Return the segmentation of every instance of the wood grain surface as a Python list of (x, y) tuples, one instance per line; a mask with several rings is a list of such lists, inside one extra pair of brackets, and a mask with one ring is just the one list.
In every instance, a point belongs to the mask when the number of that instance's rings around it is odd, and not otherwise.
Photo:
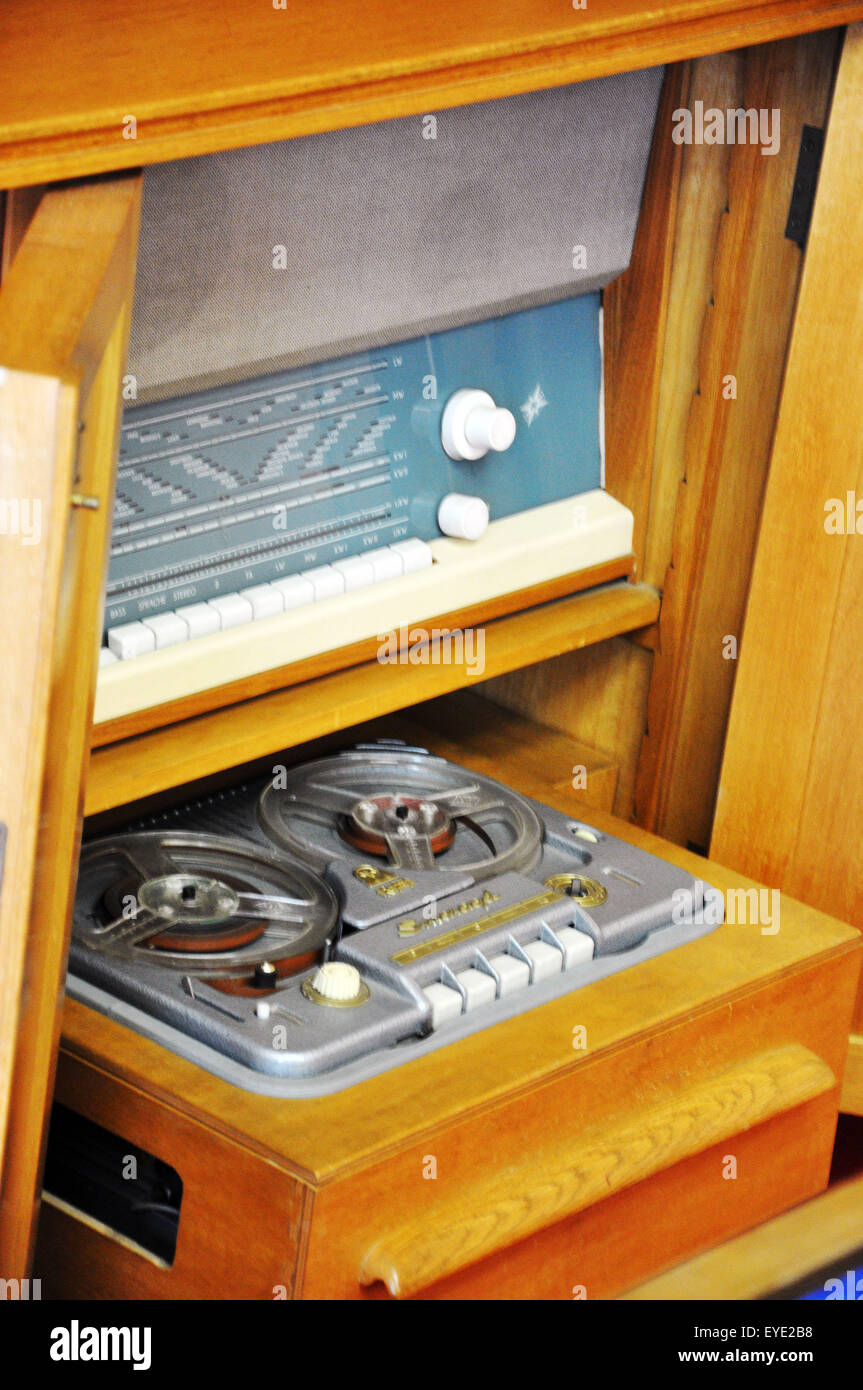
[[(408, 0), (320, 0), (315, 5), (261, 4), (253, 0), (215, 0), (204, 8), (190, 0), (154, 0), (144, 8), (82, 0), (73, 8), (57, 0), (34, 7), (23, 0), (8, 0), (0, 18), (0, 187), (13, 187), (151, 163), (464, 104), (772, 40), (798, 32), (842, 25), (863, 15), (861, 3), (818, 0), (594, 0), (581, 8), (520, 0), (503, 7), (488, 0), (466, 6), (447, 0), (428, 8)], [(129, 115), (138, 122), (134, 138), (124, 138)]]
[(799, 1045), (789, 1045), (736, 1064), (654, 1106), (641, 1109), (636, 1117), (583, 1132), (575, 1143), (568, 1142), (559, 1150), (534, 1150), (524, 1181), (515, 1186), (509, 1171), (481, 1174), (460, 1193), (450, 1209), (436, 1210), (433, 1220), (401, 1225), (399, 1219), (375, 1241), (360, 1264), (359, 1283), (369, 1284), (380, 1278), (394, 1297), (408, 1297), (451, 1274), (670, 1166), (834, 1088), (836, 1079), (824, 1062)]
[[(356, 666), (94, 750), (87, 785), (86, 814), (92, 814), (303, 742), (463, 686), (471, 679), (463, 664), (432, 660), (427, 664), (382, 664), (375, 661)], [(656, 621), (659, 597), (645, 585), (606, 586), (492, 621), (485, 626), (484, 670), (476, 679), (524, 665)]]
[(664, 837), (704, 848), (708, 846), (756, 539), (802, 261), (801, 251), (784, 235), (803, 125), (824, 127), (832, 87), (837, 38), (834, 34), (809, 36), (693, 63), (689, 100), (722, 107), (765, 109), (782, 113), (779, 153), (765, 157), (757, 145), (728, 147), (688, 146), (684, 153), (650, 502), (649, 549), (644, 574), (664, 592), (658, 651), (653, 664), (636, 795), (637, 819)]
[(863, 1178), (837, 1185), (818, 1197), (643, 1284), (623, 1296), (627, 1299), (643, 1301), (720, 1300), (750, 1300), (764, 1297), (803, 1281), (814, 1278), (825, 1266), (857, 1254), (863, 1242)]
[[(80, 836), (83, 787), (95, 687), (99, 624), (106, 564), (120, 408), (120, 379), (125, 365), (141, 180), (128, 176), (79, 191), (55, 191), (42, 198), (0, 289), (0, 488), (6, 507), (14, 501), (38, 520), (38, 535), (4, 524), (2, 537), (3, 602), (0, 606), (0, 649), (7, 654), (0, 676), (0, 726), (5, 744), (0, 792), (0, 819), (8, 830), (0, 920), (0, 1265), (7, 1277), (25, 1277), (38, 1204), (44, 1121), (53, 1083), (61, 998)], [(75, 490), (99, 499), (96, 511), (71, 507)]]
[[(723, 761), (711, 851), (715, 857), (863, 926), (863, 749), (859, 704), (863, 665), (854, 627), (863, 597), (863, 550), (856, 529), (855, 500), (863, 494), (863, 371), (856, 345), (863, 342), (863, 199), (863, 24), (847, 32), (835, 91), (779, 413)], [(827, 526), (829, 499), (838, 499), (843, 515), (851, 496), (851, 529), (834, 534)], [(790, 559), (794, 578), (791, 589), (779, 576)], [(853, 1031), (863, 1033), (863, 995)]]

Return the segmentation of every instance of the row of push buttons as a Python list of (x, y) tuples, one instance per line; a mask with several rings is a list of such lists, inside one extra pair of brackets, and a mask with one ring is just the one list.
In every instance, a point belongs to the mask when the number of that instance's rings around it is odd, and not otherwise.
[(424, 993), (431, 1006), (433, 1027), (437, 1028), (446, 1021), (549, 978), (593, 957), (595, 943), (586, 933), (570, 926), (553, 932), (548, 930), (545, 938), (522, 944), (512, 941), (509, 951), (487, 958), (478, 952), (478, 965), (455, 973), (444, 967), (441, 980), (426, 987)]
[(101, 649), (100, 663), (105, 666), (117, 660), (125, 660), (199, 637), (275, 615), (429, 567), (433, 561), (432, 550), (426, 542), (413, 538), (265, 584), (253, 586), (238, 592), (108, 629), (108, 646)]

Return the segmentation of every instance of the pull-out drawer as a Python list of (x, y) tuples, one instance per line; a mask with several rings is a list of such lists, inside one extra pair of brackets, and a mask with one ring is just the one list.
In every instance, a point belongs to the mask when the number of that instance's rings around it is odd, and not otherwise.
[[(73, 1202), (45, 1205), (35, 1272), (49, 1294), (100, 1297), (360, 1298), (384, 1296), (530, 1298), (606, 1298), (818, 1192), (827, 1182), (860, 950), (856, 931), (784, 899), (770, 929), (739, 918), (694, 941), (337, 1093), (308, 1100), (282, 1100), (238, 1089), (77, 1003), (66, 1002), (57, 1101), (174, 1169), (182, 1185), (174, 1258), (157, 1260)], [(724, 893), (752, 891), (745, 880), (592, 809), (591, 822), (705, 876)]]

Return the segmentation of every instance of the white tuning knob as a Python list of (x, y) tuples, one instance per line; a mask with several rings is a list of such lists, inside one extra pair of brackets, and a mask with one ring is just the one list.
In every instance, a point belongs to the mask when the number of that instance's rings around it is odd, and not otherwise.
[(438, 524), (443, 534), (451, 537), (473, 541), (479, 539), (486, 531), (489, 521), (489, 511), (487, 503), (480, 497), (454, 493), (445, 495), (439, 506), (437, 516)]
[(353, 966), (345, 962), (331, 961), (319, 966), (310, 982), (310, 996), (317, 1002), (335, 1004), (349, 1004), (358, 1003), (368, 997), (368, 989), (363, 983), (359, 971)]
[(476, 460), (484, 456), (489, 450), (504, 451), (513, 443), (516, 432), (516, 419), (510, 410), (498, 406), (487, 392), (473, 388), (464, 388), (455, 392), (445, 406), (441, 422), (441, 437), (444, 450), (452, 460)]

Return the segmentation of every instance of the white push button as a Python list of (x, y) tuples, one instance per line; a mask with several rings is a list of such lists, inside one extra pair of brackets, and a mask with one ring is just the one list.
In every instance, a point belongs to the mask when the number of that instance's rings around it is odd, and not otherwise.
[(493, 1001), (496, 996), (496, 984), (494, 979), (489, 975), (474, 968), (470, 968), (456, 974), (456, 978), (466, 991), (466, 999), (465, 1010), (469, 1011)]
[(282, 598), (286, 610), (312, 603), (315, 599), (315, 592), (312, 583), (307, 579), (299, 575), (295, 575), (275, 581), (269, 586), (278, 591)]
[(207, 603), (200, 603), (183, 607), (176, 610), (176, 616), (180, 618), (186, 623), (190, 638), (197, 638), (220, 630), (220, 621), (219, 614)]
[(507, 409), (497, 406), (493, 398), (485, 391), (473, 388), (464, 388), (455, 392), (446, 403), (441, 421), (441, 439), (445, 452), (454, 460), (476, 460), (483, 457), (489, 450), (504, 451), (514, 442), (517, 427), (514, 415)]
[(546, 942), (538, 940), (524, 944), (523, 948), (533, 965), (533, 984), (537, 983), (542, 980), (560, 973), (563, 967), (563, 956), (559, 950)]
[(418, 538), (413, 537), (393, 544), (388, 549), (397, 555), (402, 564), (403, 572), (407, 574), (429, 567), (433, 564), (433, 554), (429, 545)]
[(345, 591), (350, 591), (369, 586), (375, 582), (374, 568), (370, 556), (354, 556), (341, 561), (334, 562), (333, 567), (342, 577), (344, 584)]
[(302, 572), (302, 577), (307, 579), (313, 586), (315, 602), (320, 601), (345, 592), (345, 583), (343, 577), (331, 566), (323, 566)]
[(470, 540), (478, 540), (486, 531), (489, 521), (489, 508), (482, 498), (456, 493), (450, 493), (444, 497), (439, 506), (437, 516), (438, 524), (443, 534), (455, 538)]
[(397, 577), (403, 573), (403, 567), (399, 557), (387, 548), (381, 548), (367, 553), (364, 557), (372, 566), (375, 582), (381, 582), (391, 578)]
[(131, 659), (156, 649), (156, 637), (152, 630), (139, 621), (109, 629), (107, 633), (109, 649), (121, 660)]
[(116, 654), (106, 647), (101, 647), (99, 654), (99, 666), (102, 667), (114, 664), (119, 660)]
[(587, 933), (568, 927), (555, 932), (564, 949), (565, 968), (568, 969), (577, 964), (593, 958), (595, 947), (592, 939)]
[(218, 614), (222, 630), (252, 622), (254, 615), (252, 604), (238, 594), (222, 595), (209, 601), (209, 606)]
[(530, 981), (530, 969), (527, 963), (509, 954), (501, 954), (490, 959), (489, 964), (497, 973), (500, 979), (499, 997), (503, 998), (527, 986)]
[(154, 632), (156, 640), (156, 648), (160, 649), (180, 643), (185, 642), (189, 639), (189, 628), (182, 618), (173, 612), (160, 614), (144, 620), (144, 624)]
[(455, 990), (440, 983), (433, 983), (423, 991), (431, 1004), (432, 1014), (432, 1026), (436, 1029), (443, 1023), (460, 1015), (462, 1011), (462, 1002), (461, 995)]
[(266, 618), (284, 612), (284, 600), (279, 590), (268, 584), (264, 584), (247, 588), (240, 591), (240, 596), (244, 598), (251, 603), (255, 620)]

